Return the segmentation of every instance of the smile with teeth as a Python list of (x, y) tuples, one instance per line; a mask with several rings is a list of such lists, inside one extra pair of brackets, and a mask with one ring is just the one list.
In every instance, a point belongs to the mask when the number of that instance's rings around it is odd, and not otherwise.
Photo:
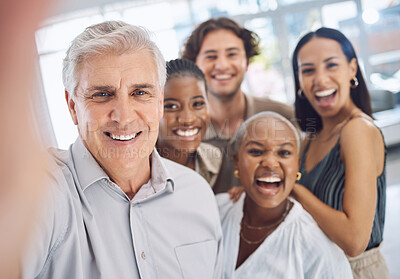
[(265, 176), (256, 179), (257, 189), (258, 191), (264, 195), (273, 196), (277, 194), (280, 190), (282, 184), (283, 186), (283, 182), (281, 178), (277, 176)]
[(175, 130), (175, 132), (178, 136), (185, 137), (190, 137), (195, 135), (199, 133), (200, 129), (198, 128), (194, 128), (192, 129), (184, 129), (186, 130), (179, 129)]
[(258, 178), (257, 181), (268, 183), (277, 183), (281, 182), (281, 179), (278, 177), (265, 177), (261, 178)]
[(128, 141), (133, 139), (141, 133), (141, 132), (133, 134), (127, 135), (119, 135), (106, 132), (105, 134), (107, 135), (114, 140), (124, 141)]
[(233, 75), (225, 74), (221, 74), (219, 75), (215, 75), (214, 78), (218, 80), (226, 80), (231, 78), (232, 76)]
[(256, 179), (256, 181), (257, 185), (265, 189), (277, 188), (281, 185), (282, 181), (283, 180), (279, 177), (275, 176), (264, 176), (266, 177), (261, 177)]
[(327, 89), (329, 90), (325, 90), (317, 92), (315, 94), (316, 97), (321, 97), (319, 98), (329, 96), (335, 93), (336, 93), (336, 89)]

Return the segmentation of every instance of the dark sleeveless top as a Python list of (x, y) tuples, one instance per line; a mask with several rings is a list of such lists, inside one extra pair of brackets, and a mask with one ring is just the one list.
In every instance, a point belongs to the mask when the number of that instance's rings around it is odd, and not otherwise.
[[(309, 147), (310, 140), (308, 141), (301, 158), (301, 162), (300, 171), (302, 175), (299, 183), (306, 187), (318, 198), (326, 204), (337, 210), (342, 211), (343, 203), (343, 198), (345, 179), (345, 166), (341, 160), (340, 155), (340, 135), (336, 144), (326, 156), (308, 173), (305, 171), (305, 160)], [(385, 147), (385, 161), (382, 174), (377, 179), (377, 203), (371, 236), (366, 250), (376, 247), (381, 243), (383, 237), (383, 233), (385, 218), (386, 194), (386, 145)], [(344, 127), (348, 122), (343, 125)]]

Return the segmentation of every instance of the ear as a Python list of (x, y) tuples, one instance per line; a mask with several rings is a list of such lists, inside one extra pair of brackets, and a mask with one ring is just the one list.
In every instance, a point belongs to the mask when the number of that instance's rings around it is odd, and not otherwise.
[(68, 107), (71, 117), (75, 125), (78, 125), (76, 110), (75, 105), (75, 100), (74, 102), (73, 97), (71, 94), (70, 95), (66, 89), (65, 91), (65, 97)]
[(350, 79), (351, 79), (356, 76), (358, 68), (357, 61), (357, 59), (356, 58), (352, 58), (349, 63), (351, 76)]

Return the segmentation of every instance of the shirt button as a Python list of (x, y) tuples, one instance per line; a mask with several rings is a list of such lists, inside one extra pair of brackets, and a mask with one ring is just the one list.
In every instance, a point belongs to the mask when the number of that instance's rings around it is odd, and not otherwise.
[(142, 259), (145, 260), (146, 259), (146, 255), (143, 251), (141, 254)]

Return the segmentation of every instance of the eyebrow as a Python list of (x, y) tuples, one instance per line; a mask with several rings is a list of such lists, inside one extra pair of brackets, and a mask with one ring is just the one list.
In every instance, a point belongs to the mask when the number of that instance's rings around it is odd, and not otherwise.
[(115, 87), (111, 86), (92, 86), (85, 90), (85, 92), (100, 91), (115, 91)]
[(259, 146), (263, 146), (263, 145), (256, 141), (251, 141), (247, 142), (245, 146), (247, 147), (248, 146), (254, 144)]
[[(250, 141), (248, 142), (247, 142), (245, 146), (247, 147), (248, 146), (252, 144), (258, 145), (259, 146), (263, 146), (263, 145), (256, 141)], [(284, 146), (288, 145), (292, 147), (296, 146), (295, 145), (289, 142), (285, 142), (285, 143), (279, 145), (280, 147), (284, 147)]]
[(287, 143), (284, 143), (278, 146), (283, 147), (287, 145), (294, 147), (295, 145), (289, 142), (285, 142)]
[(179, 100), (175, 98), (164, 98), (164, 102), (167, 101), (177, 101), (178, 103)]
[(194, 96), (190, 99), (192, 100), (197, 98), (201, 98), (204, 99), (204, 96), (202, 95), (196, 95), (198, 96)]
[[(181, 100), (174, 98), (164, 98), (164, 102), (167, 101), (175, 101), (179, 102)], [(200, 95), (199, 95), (192, 97), (191, 100), (198, 98), (200, 98), (204, 99), (204, 96)]]
[[(203, 55), (210, 54), (210, 53), (213, 54), (218, 52), (215, 50), (207, 50), (202, 53)], [(239, 51), (241, 50), (237, 47), (232, 47), (225, 49), (225, 51)]]
[[(329, 62), (331, 60), (339, 58), (340, 57), (334, 56), (330, 57), (329, 57), (323, 60), (324, 63)], [(300, 67), (309, 66), (315, 65), (312, 63), (304, 63), (300, 65)]]
[(227, 51), (231, 51), (236, 50), (234, 51), (239, 51), (241, 50), (237, 47), (232, 47), (224, 50)]
[[(100, 91), (110, 91), (108, 92), (116, 91), (116, 89), (114, 86), (110, 86), (104, 85), (106, 86), (92, 86), (85, 90), (85, 92)], [(141, 83), (137, 84), (133, 84), (128, 88), (142, 89), (147, 88), (151, 89), (155, 88), (155, 86), (151, 84), (147, 83)]]

